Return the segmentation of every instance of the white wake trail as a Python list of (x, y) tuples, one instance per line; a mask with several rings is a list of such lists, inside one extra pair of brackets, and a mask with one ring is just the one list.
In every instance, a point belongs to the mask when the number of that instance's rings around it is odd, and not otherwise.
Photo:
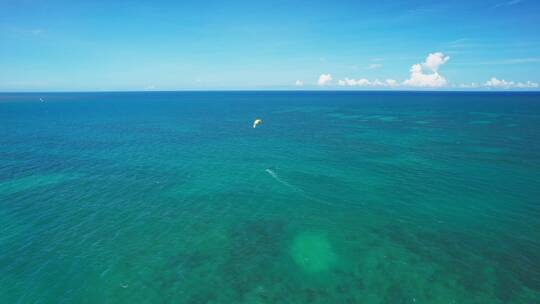
[(302, 190), (295, 187), (287, 182), (283, 180), (272, 170), (268, 168), (264, 170), (273, 178), (280, 183), (296, 191), (304, 192)]
[(334, 206), (334, 205), (325, 201), (312, 196), (307, 193), (303, 190), (295, 186), (280, 178), (277, 173), (272, 170), (268, 168), (264, 170), (275, 180), (281, 184), (293, 190), (294, 191), (299, 193), (305, 197), (309, 199), (320, 203), (325, 205)]

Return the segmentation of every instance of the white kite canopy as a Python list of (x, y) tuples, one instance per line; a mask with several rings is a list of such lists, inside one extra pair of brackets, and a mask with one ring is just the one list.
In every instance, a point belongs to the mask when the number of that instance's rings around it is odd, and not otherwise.
[(255, 121), (253, 123), (253, 128), (254, 128), (258, 127), (256, 126), (262, 123), (262, 120), (260, 119), (255, 119)]

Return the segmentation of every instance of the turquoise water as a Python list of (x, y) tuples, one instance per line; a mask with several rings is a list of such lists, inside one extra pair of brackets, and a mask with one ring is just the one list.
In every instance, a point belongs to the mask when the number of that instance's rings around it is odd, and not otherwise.
[[(188, 92), (182, 93), (2, 94), (0, 102), (0, 303), (540, 303), (540, 95), (535, 93), (275, 92)], [(257, 116), (265, 122), (255, 130), (250, 126)]]

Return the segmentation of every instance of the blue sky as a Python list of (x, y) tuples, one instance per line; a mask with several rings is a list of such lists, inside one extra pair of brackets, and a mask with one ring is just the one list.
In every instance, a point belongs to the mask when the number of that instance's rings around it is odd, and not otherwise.
[(531, 0), (457, 1), (153, 1), (74, 1), (0, 0), (0, 91), (65, 91), (231, 89), (537, 89), (540, 82), (540, 2)]

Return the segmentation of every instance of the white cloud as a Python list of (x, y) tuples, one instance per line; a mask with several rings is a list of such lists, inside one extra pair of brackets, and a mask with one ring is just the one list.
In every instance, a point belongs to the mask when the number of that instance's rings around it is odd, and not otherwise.
[(412, 86), (417, 87), (441, 87), (447, 84), (446, 79), (438, 73), (436, 72), (431, 73), (427, 74), (424, 73), (420, 64), (416, 64), (411, 67), (410, 72), (410, 78), (404, 81), (404, 85)]
[(524, 82), (520, 82), (508, 81), (503, 79), (499, 79), (495, 77), (493, 77), (487, 81), (483, 83), (477, 83), (473, 82), (469, 84), (464, 84), (454, 85), (452, 86), (456, 88), (467, 89), (479, 89), (483, 88), (494, 89), (530, 89), (539, 88), (539, 84), (531, 81)]
[(523, 88), (538, 88), (539, 84), (534, 82), (528, 81), (526, 83), (510, 81), (503, 80), (505, 79), (500, 80), (495, 77), (490, 78), (487, 82), (483, 85), (489, 88), (502, 89)]
[(296, 86), (303, 86), (304, 84), (302, 80), (296, 80), (295, 83)]
[(369, 64), (367, 68), (370, 69), (374, 69), (381, 68), (382, 66), (382, 64), (376, 63), (371, 63), (373, 64)]
[(383, 86), (385, 86), (385, 83), (382, 82), (377, 79), (376, 79), (370, 83), (372, 84), (370, 85), (378, 87)]
[(318, 85), (321, 86), (323, 86), (329, 84), (331, 82), (332, 78), (330, 74), (321, 74), (319, 77), (318, 81)]
[(439, 67), (447, 62), (450, 58), (449, 56), (445, 56), (442, 52), (437, 52), (435, 53), (430, 53), (426, 59), (423, 63), (415, 64), (410, 68), (410, 78), (404, 81), (403, 84), (408, 86), (419, 87), (441, 87), (447, 85), (447, 80), (441, 75), (438, 72)]
[(387, 86), (391, 87), (395, 87), (399, 85), (396, 80), (392, 79), (386, 79), (385, 81), (387, 85)]
[(438, 53), (430, 53), (423, 64), (422, 65), (426, 68), (433, 71), (434, 72), (436, 72), (441, 65), (447, 62), (450, 58), (449, 56), (444, 56), (444, 54), (440, 52), (436, 52)]
[(493, 77), (485, 83), (485, 86), (490, 87), (509, 87), (514, 85), (514, 82), (511, 81), (509, 82), (503, 79), (504, 80), (500, 80), (494, 77)]
[(338, 80), (338, 84), (341, 86), (349, 86), (370, 87), (394, 87), (398, 86), (398, 84), (396, 80), (390, 79), (386, 79), (385, 81), (381, 81), (377, 79), (371, 81), (365, 78), (357, 79), (358, 80), (354, 79), (345, 78), (344, 80)]
[[(524, 82), (517, 82), (498, 79), (494, 77), (483, 83), (475, 82), (467, 84), (449, 84), (447, 80), (439, 72), (439, 68), (451, 59), (440, 52), (429, 53), (424, 62), (412, 65), (410, 69), (410, 77), (404, 81), (400, 82), (393, 79), (387, 79), (383, 81), (377, 79), (371, 80), (364, 78), (355, 79), (346, 77), (337, 81), (337, 85), (345, 87), (389, 88), (402, 87), (417, 87), (438, 88), (448, 86), (452, 88), (467, 89), (540, 89), (539, 83), (530, 81)], [(321, 74), (318, 80), (318, 84), (322, 86), (331, 84), (332, 78), (330, 74)], [(527, 58), (519, 60), (513, 60), (513, 62), (536, 62), (537, 58)]]
[(473, 82), (469, 84), (460, 84), (456, 86), (455, 85), (453, 86), (459, 88), (464, 89), (472, 89), (479, 88), (480, 86), (480, 85), (474, 82)]
[(356, 80), (354, 79), (345, 78), (344, 80), (339, 80), (338, 83), (341, 86), (367, 86), (371, 85), (371, 82), (367, 79), (364, 78)]
[(525, 83), (518, 82), (516, 85), (517, 88), (538, 88), (539, 86), (539, 84), (535, 82), (528, 81)]

